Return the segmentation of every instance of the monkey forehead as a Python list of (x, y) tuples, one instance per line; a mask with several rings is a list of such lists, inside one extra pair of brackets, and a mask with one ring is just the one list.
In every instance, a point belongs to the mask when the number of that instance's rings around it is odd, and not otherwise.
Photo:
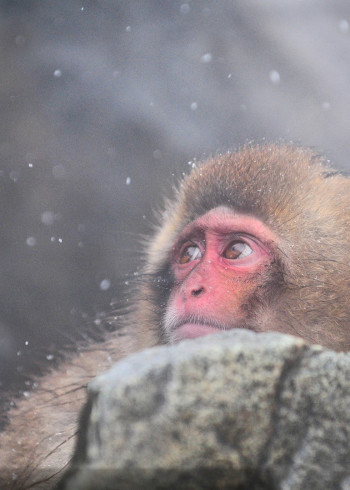
[[(304, 216), (318, 210), (319, 205), (326, 209), (338, 193), (337, 177), (326, 178), (325, 176), (334, 174), (333, 169), (325, 164), (324, 160), (310, 150), (289, 145), (260, 145), (244, 147), (236, 152), (216, 156), (197, 166), (184, 181), (178, 201), (180, 214), (184, 210), (183, 224), (189, 223), (210, 210), (218, 206), (227, 206), (232, 209), (255, 216), (267, 223), (277, 232), (281, 229), (285, 231), (284, 223), (292, 216)], [(318, 199), (315, 199), (315, 188), (318, 188)], [(350, 179), (347, 179), (347, 190), (349, 190)]]
[(185, 237), (201, 232), (204, 232), (208, 231), (219, 234), (226, 234), (234, 232), (242, 232), (247, 233), (256, 237), (263, 242), (277, 242), (277, 236), (259, 219), (251, 215), (235, 211), (235, 210), (226, 206), (219, 206), (212, 209), (187, 225), (180, 233), (179, 240), (181, 240)]

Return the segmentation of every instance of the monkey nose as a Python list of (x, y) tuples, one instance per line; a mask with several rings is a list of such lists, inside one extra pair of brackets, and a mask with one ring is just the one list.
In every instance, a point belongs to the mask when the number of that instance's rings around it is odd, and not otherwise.
[(204, 288), (203, 287), (199, 287), (199, 288), (192, 289), (191, 294), (193, 296), (198, 296), (204, 292)]

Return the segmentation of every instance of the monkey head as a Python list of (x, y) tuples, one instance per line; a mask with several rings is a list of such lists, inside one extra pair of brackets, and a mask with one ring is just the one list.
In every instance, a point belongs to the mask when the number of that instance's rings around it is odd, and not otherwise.
[(299, 336), (311, 343), (318, 343), (336, 350), (350, 350), (350, 302), (347, 295), (350, 290), (350, 180), (336, 172), (318, 155), (307, 149), (289, 145), (263, 145), (243, 148), (237, 152), (217, 156), (199, 165), (181, 183), (172, 202), (168, 203), (155, 236), (149, 243), (136, 309), (136, 318), (145, 330), (152, 331), (159, 343), (174, 342), (187, 338), (193, 338), (229, 329), (242, 328), (259, 332), (272, 330)]

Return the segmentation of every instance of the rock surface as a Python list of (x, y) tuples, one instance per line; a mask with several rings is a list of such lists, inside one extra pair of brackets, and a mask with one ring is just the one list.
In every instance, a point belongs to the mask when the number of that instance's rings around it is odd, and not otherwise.
[(89, 399), (81, 418), (81, 433), (73, 464), (60, 485), (63, 490), (134, 489), (299, 489), (350, 489), (350, 355), (326, 350), (318, 346), (308, 346), (300, 339), (276, 333), (257, 334), (247, 331), (237, 330), (169, 346), (149, 349), (125, 359), (90, 384)]

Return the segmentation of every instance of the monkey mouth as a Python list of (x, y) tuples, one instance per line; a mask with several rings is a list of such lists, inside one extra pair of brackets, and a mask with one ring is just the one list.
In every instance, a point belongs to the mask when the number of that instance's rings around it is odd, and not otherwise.
[(182, 339), (188, 339), (200, 337), (205, 336), (211, 334), (218, 333), (224, 330), (223, 328), (214, 327), (210, 325), (206, 324), (190, 323), (185, 323), (181, 325), (176, 329), (176, 336)]
[(190, 316), (190, 317), (179, 319), (171, 325), (167, 325), (169, 326), (172, 333), (171, 337), (172, 337), (174, 342), (186, 339), (191, 339), (222, 332), (231, 328), (212, 320), (206, 319), (196, 316)]

